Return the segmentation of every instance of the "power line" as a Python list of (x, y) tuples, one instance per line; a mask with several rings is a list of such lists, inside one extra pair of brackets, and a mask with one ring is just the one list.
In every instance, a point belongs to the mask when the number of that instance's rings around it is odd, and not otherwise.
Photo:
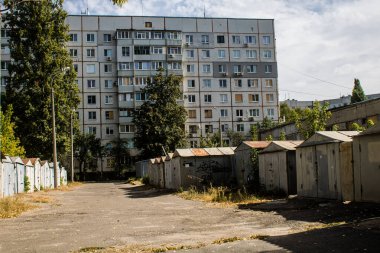
[(279, 89), (279, 91), (290, 92), (303, 94), (308, 95), (318, 96), (322, 97), (331, 98), (335, 98), (337, 97), (328, 96), (317, 94), (309, 93), (305, 92), (295, 91), (291, 90)]
[(329, 84), (339, 87), (351, 90), (352, 88), (353, 87), (349, 87), (342, 85), (338, 84), (328, 81), (324, 80), (314, 76), (304, 73), (292, 68), (287, 66), (283, 64), (279, 64), (282, 66), (295, 72), (299, 74), (316, 80)]

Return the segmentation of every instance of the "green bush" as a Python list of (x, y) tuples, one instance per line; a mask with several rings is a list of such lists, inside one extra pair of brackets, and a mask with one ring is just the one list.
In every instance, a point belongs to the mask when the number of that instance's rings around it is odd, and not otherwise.
[(24, 176), (24, 192), (29, 192), (31, 188), (30, 187), (30, 183), (29, 178), (28, 176)]
[(142, 183), (146, 185), (150, 184), (149, 183), (149, 177), (148, 176), (144, 176), (142, 179)]

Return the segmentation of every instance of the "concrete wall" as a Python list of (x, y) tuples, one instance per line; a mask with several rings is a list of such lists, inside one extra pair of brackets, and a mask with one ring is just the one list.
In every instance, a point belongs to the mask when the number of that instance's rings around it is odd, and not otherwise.
[(379, 185), (380, 173), (380, 157), (379, 153), (380, 147), (380, 133), (375, 135), (369, 135), (359, 136), (355, 138), (353, 143), (354, 165), (354, 191), (355, 201), (363, 201), (380, 202), (380, 189)]

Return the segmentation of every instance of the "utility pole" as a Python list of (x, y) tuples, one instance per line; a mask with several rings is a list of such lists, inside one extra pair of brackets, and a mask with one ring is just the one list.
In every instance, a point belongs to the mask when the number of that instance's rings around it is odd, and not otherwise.
[(70, 131), (71, 137), (71, 182), (74, 182), (74, 150), (73, 145), (74, 147), (73, 140), (74, 142), (73, 137), (73, 115), (75, 112), (75, 111), (74, 109), (71, 113), (71, 127)]
[(222, 133), (221, 124), (221, 118), (219, 115), (219, 131), (220, 137), (219, 135), (220, 139), (220, 147), (223, 147)]
[(59, 177), (58, 172), (57, 159), (56, 140), (56, 135), (55, 116), (55, 107), (54, 96), (54, 92), (53, 81), (52, 83), (51, 95), (52, 105), (52, 123), (53, 147), (53, 157), (54, 175), (54, 188), (58, 188), (58, 183)]

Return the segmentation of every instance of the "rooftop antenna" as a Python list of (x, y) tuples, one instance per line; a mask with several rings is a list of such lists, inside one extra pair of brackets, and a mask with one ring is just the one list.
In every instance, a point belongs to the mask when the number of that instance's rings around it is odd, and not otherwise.
[(144, 1), (140, 0), (141, 4), (141, 8), (142, 16), (144, 15), (143, 13), (144, 9), (143, 6), (143, 2)]
[(205, 6), (204, 4), (204, 19), (206, 17), (206, 13)]
[(86, 7), (85, 11), (81, 11), (81, 15), (89, 15), (88, 0), (86, 2)]

